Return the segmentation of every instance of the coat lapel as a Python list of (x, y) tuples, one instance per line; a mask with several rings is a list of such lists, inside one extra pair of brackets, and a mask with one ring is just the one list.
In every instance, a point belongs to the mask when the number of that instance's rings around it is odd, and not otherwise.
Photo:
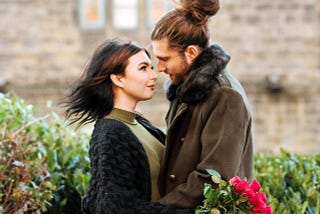
[[(177, 123), (178, 122), (180, 117), (182, 117), (187, 110), (188, 109), (188, 105), (184, 103), (181, 104), (181, 105), (177, 107), (177, 113), (176, 113), (174, 118), (172, 118), (171, 122), (170, 120), (168, 121), (169, 123), (168, 125), (167, 136), (173, 136), (171, 132), (174, 132), (178, 130), (175, 127)], [(166, 163), (169, 155), (170, 155), (171, 149), (173, 145), (172, 144), (170, 145), (166, 144), (165, 150), (165, 155), (163, 159), (163, 163)]]

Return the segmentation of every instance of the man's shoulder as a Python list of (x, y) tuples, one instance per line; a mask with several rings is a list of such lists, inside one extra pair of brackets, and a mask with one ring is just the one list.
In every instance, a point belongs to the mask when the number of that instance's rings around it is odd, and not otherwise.
[(218, 83), (219, 84), (214, 85), (217, 87), (215, 88), (224, 87), (230, 87), (230, 88), (232, 87), (231, 80), (226, 76), (226, 72), (222, 72), (224, 73), (219, 73), (221, 74), (217, 75), (216, 79)]

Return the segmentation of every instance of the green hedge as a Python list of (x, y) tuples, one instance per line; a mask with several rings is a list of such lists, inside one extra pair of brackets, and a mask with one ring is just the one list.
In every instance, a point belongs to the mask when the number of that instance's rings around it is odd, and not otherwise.
[[(0, 213), (76, 213), (80, 213), (81, 198), (87, 189), (89, 180), (89, 170), (88, 147), (89, 135), (75, 132), (70, 128), (54, 113), (41, 118), (34, 116), (34, 108), (15, 96), (0, 94)], [(282, 213), (303, 214), (320, 213), (320, 153), (316, 155), (300, 155), (281, 150), (279, 154), (270, 154), (266, 155), (260, 154), (255, 154), (255, 169), (256, 177), (262, 185), (262, 190), (266, 193), (275, 214)]]
[(34, 117), (34, 108), (15, 96), (0, 94), (0, 192), (0, 213), (30, 212), (65, 213), (80, 213), (80, 207), (81, 197), (85, 192), (88, 186), (89, 178), (89, 167), (90, 165), (87, 153), (89, 136), (84, 134), (76, 133), (71, 129), (54, 113), (41, 118)]
[(267, 195), (275, 214), (279, 213), (284, 214), (316, 214), (320, 213), (320, 153), (313, 155), (301, 155), (290, 153), (281, 148), (280, 154), (276, 155), (269, 154), (271, 155), (255, 154), (255, 164), (256, 178), (260, 181), (263, 190)]

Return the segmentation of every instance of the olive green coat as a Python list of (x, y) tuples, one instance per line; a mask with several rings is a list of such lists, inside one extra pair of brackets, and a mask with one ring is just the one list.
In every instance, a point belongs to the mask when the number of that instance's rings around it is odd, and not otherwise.
[(159, 179), (159, 186), (162, 197), (159, 203), (176, 205), (182, 207), (193, 208), (202, 203), (203, 198), (202, 195), (204, 183), (211, 183), (210, 177), (205, 171), (205, 169), (212, 169), (216, 170), (221, 174), (223, 179), (229, 180), (233, 176), (238, 175), (242, 178), (248, 178), (250, 181), (253, 177), (253, 154), (251, 128), (251, 124), (252, 120), (246, 95), (238, 80), (224, 69), (230, 58), (219, 45), (214, 45), (203, 51), (192, 66), (188, 78), (179, 87), (171, 85), (166, 94), (171, 101), (170, 108), (166, 118), (168, 127), (167, 132), (166, 149), (162, 167)]

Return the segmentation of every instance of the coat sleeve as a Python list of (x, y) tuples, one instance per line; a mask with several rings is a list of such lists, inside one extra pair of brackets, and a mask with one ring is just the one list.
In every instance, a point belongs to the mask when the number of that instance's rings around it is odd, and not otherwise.
[[(171, 206), (166, 206), (159, 203), (153, 203), (147, 200), (142, 200), (141, 197), (144, 193), (138, 191), (137, 185), (145, 185), (141, 182), (137, 183), (137, 168), (139, 165), (135, 163), (134, 157), (131, 155), (139, 154), (133, 150), (134, 148), (127, 146), (131, 143), (126, 144), (116, 135), (107, 135), (97, 134), (91, 141), (90, 148), (91, 172), (91, 178), (88, 191), (82, 202), (82, 209), (84, 213), (97, 214), (108, 214), (121, 213), (125, 214), (138, 213), (144, 214), (169, 213), (188, 213), (186, 209), (181, 209)], [(130, 136), (125, 139), (130, 143)], [(118, 133), (121, 130), (117, 129)]]
[[(243, 161), (242, 156), (247, 146), (246, 143), (251, 136), (250, 127), (251, 120), (250, 115), (240, 94), (231, 89), (225, 88), (220, 88), (215, 91), (215, 96), (206, 102), (210, 104), (205, 107), (204, 113), (200, 116), (203, 121), (203, 127), (200, 132), (199, 140), (201, 145), (200, 160), (195, 169), (190, 172), (186, 182), (179, 185), (174, 189), (163, 197), (161, 198), (160, 203), (167, 204), (172, 204), (184, 207), (194, 207), (202, 203), (203, 197), (203, 191), (204, 183), (211, 183), (210, 175), (206, 174), (205, 169), (213, 169), (218, 171), (221, 175), (223, 179), (227, 180), (238, 174), (238, 170), (240, 170), (240, 166)], [(247, 163), (250, 165), (253, 163)]]
[[(251, 136), (251, 115), (241, 95), (237, 92), (228, 88), (221, 88), (217, 92), (217, 104), (209, 115), (206, 125), (205, 125), (201, 136), (202, 148), (201, 157), (202, 161), (198, 165), (199, 169), (204, 169), (208, 168), (217, 170), (221, 175), (223, 179), (228, 180), (234, 176), (238, 175), (244, 178), (242, 165), (248, 165), (250, 169), (253, 161), (246, 162), (244, 161), (246, 150), (252, 145)], [(248, 179), (252, 179), (251, 178), (251, 173), (245, 175), (250, 176)]]

